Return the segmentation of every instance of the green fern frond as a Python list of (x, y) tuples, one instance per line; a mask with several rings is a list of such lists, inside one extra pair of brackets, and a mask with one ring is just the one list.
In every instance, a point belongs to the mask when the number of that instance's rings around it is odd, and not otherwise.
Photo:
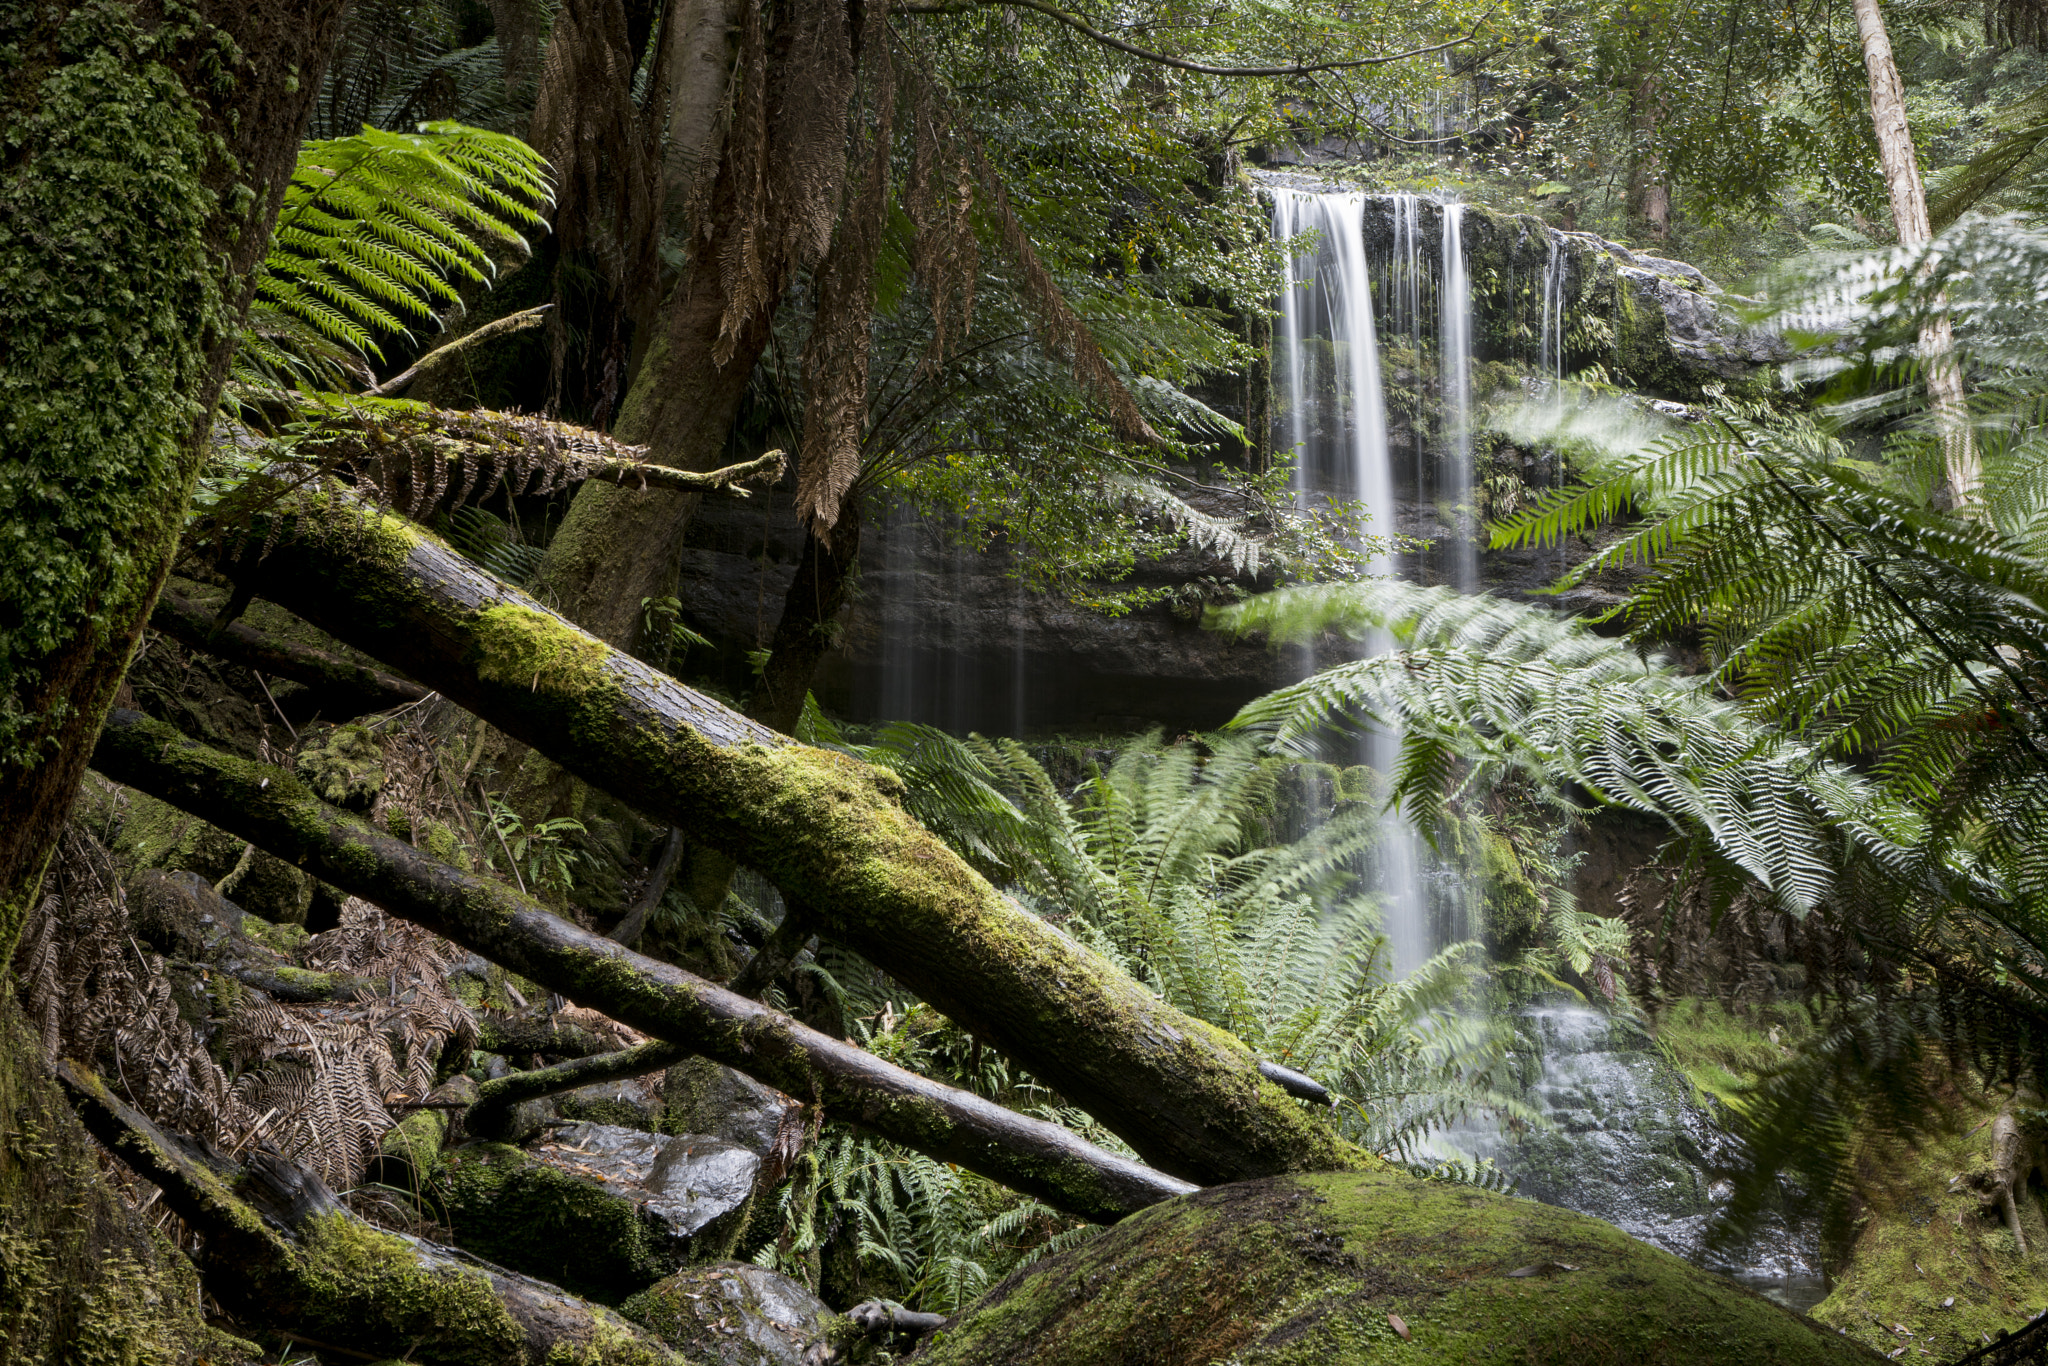
[(245, 376), (332, 376), (332, 356), (295, 345), (307, 331), (368, 358), (382, 359), (379, 338), (402, 335), (459, 299), (463, 282), (487, 282), (495, 273), (491, 245), (526, 251), (522, 230), (538, 224), (553, 195), (545, 161), (517, 138), (452, 123), (423, 123), (415, 133), (389, 133), (366, 127), (354, 136), (307, 143), (301, 151), (257, 285), (247, 333), (263, 340), (242, 348)]

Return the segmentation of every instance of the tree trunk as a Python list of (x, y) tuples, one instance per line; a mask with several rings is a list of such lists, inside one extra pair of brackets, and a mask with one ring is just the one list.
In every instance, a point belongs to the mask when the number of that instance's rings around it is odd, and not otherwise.
[(845, 498), (828, 546), (807, 529), (802, 555), (769, 644), (770, 655), (746, 707), (750, 716), (784, 735), (794, 731), (820, 660), (834, 645), (834, 625), (847, 600), (855, 578), (862, 530), (861, 500), (857, 491)]
[[(1904, 104), (1903, 87), (1878, 0), (1854, 0), (1869, 81), (1872, 117), (1899, 245), (1913, 248), (1931, 240), (1931, 219)], [(1968, 416), (1960, 368), (1953, 355), (1953, 325), (1945, 314), (1921, 329), (1920, 350), (1927, 369), (1927, 386), (1941, 439), (1949, 503), (1960, 510), (1977, 505), (1981, 471)]]
[[(637, 367), (617, 424), (620, 439), (648, 446), (651, 461), (699, 471), (719, 463), (788, 282), (824, 252), (817, 223), (836, 219), (845, 160), (843, 107), (852, 89), (851, 25), (845, 0), (780, 0), (770, 34), (761, 39), (758, 15), (731, 0), (703, 0), (678, 12), (682, 27), (670, 52), (689, 68), (674, 74), (673, 135), (693, 138), (729, 115), (734, 126), (722, 138), (706, 130), (697, 144), (721, 150), (712, 192), (695, 196), (701, 216), (692, 226), (692, 258)], [(668, 594), (697, 496), (668, 494), (628, 499), (617, 490), (588, 486), (580, 490), (552, 544), (540, 578), (539, 595), (605, 643), (630, 650), (640, 629), (642, 599)], [(735, 31), (742, 35), (737, 77), (727, 87), (718, 59)], [(746, 302), (731, 306), (728, 295), (736, 287)]]
[(366, 900), (623, 1023), (746, 1073), (794, 1097), (822, 1104), (835, 1118), (864, 1125), (885, 1138), (962, 1166), (1082, 1217), (1107, 1222), (1193, 1187), (1100, 1149), (1061, 1128), (895, 1067), (858, 1047), (818, 1033), (773, 1010), (570, 924), (503, 884), (444, 864), (320, 801), (285, 771), (230, 758), (132, 711), (113, 711), (93, 760), (98, 771), (222, 827)]
[(7, 131), (0, 183), (0, 413), (0, 500), (10, 529), (0, 561), (0, 962), (10, 956), (105, 712), (166, 576), (192, 487), (209, 449), (210, 421), (309, 111), (332, 49), (346, 0), (206, 0), (178, 8), (107, 0), (91, 4), (10, 4), (0, 9), (0, 127)]
[(331, 719), (340, 720), (424, 700), (430, 693), (418, 685), (312, 647), (272, 638), (237, 620), (220, 627), (214, 616), (197, 604), (170, 590), (160, 595), (150, 618), (151, 626), (186, 645), (260, 673), (301, 683), (311, 692), (319, 710)]
[(95, 1074), (67, 1059), (57, 1065), (57, 1076), (87, 1127), (114, 1156), (163, 1193), (164, 1204), (204, 1237), (204, 1270), (208, 1289), (224, 1304), (307, 1345), (332, 1346), (374, 1358), (398, 1356), (425, 1366), (536, 1366), (568, 1360), (587, 1366), (668, 1366), (678, 1360), (664, 1345), (618, 1315), (545, 1283), (482, 1265), (458, 1252), (375, 1228), (348, 1212), (315, 1175), (282, 1159), (260, 1154), (241, 1166), (168, 1134), (117, 1098)]
[(1354, 1162), (1358, 1154), (1258, 1073), (1253, 1055), (1234, 1037), (1184, 1014), (999, 893), (902, 809), (898, 778), (844, 756), (798, 745), (594, 639), (394, 517), (309, 507), (304, 533), (282, 539), (265, 564), (244, 566), (262, 593), (353, 646), (417, 678), (585, 779), (758, 872), (818, 915), (818, 932), (872, 959), (924, 999), (1112, 1128), (1151, 1164), (1203, 1185)]

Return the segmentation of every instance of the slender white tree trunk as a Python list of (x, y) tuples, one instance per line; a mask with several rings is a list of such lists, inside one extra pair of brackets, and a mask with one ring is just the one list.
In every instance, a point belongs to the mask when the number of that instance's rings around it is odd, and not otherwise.
[[(1855, 8), (1871, 90), (1871, 111), (1899, 244), (1905, 247), (1918, 246), (1932, 238), (1930, 216), (1904, 106), (1903, 87), (1878, 0), (1855, 0)], [(1944, 315), (1921, 329), (1920, 346), (1927, 365), (1928, 393), (1940, 427), (1946, 476), (1952, 505), (1959, 509), (1976, 504), (1981, 474), (1968, 420), (1961, 373), (1953, 355), (1952, 322)]]

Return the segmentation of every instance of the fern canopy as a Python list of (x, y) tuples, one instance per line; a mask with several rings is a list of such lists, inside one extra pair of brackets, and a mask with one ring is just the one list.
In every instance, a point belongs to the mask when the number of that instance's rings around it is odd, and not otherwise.
[(432, 122), (406, 134), (366, 128), (354, 136), (305, 143), (285, 195), (273, 241), (260, 273), (242, 348), (242, 368), (257, 375), (324, 378), (382, 356), (379, 339), (412, 335), (411, 329), (459, 301), (462, 284), (486, 282), (496, 274), (491, 245), (525, 252), (524, 230), (542, 222), (541, 211), (553, 198), (545, 159), (517, 138), (449, 122)]

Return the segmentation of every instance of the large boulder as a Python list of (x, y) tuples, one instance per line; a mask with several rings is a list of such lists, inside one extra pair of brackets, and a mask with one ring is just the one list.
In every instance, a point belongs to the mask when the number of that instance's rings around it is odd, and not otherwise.
[(1226, 1359), (1238, 1366), (1363, 1366), (1367, 1363), (1557, 1366), (1797, 1366), (1878, 1361), (1868, 1349), (1599, 1221), (1514, 1197), (1387, 1172), (1282, 1177), (1209, 1189), (1146, 1210), (1080, 1246), (1014, 1273), (935, 1338), (920, 1359), (924, 1366), (1104, 1366), (1141, 1361), (1151, 1366), (1203, 1366)]
[(706, 1366), (812, 1366), (835, 1357), (828, 1338), (845, 1336), (846, 1323), (836, 1318), (822, 1300), (796, 1280), (759, 1266), (738, 1262), (721, 1262), (687, 1268), (622, 1304), (620, 1313), (657, 1333), (691, 1362)]
[(765, 1158), (785, 1145), (786, 1129), (800, 1120), (797, 1101), (732, 1069), (700, 1056), (692, 1056), (668, 1070), (663, 1083), (663, 1131), (678, 1134), (704, 1134), (736, 1144)]
[(745, 1218), (761, 1159), (742, 1147), (704, 1136), (664, 1136), (607, 1125), (577, 1123), (552, 1127), (547, 1137), (526, 1150), (496, 1143), (473, 1143), (445, 1154), (437, 1189), (458, 1244), (501, 1264), (608, 1303), (616, 1303), (695, 1259), (724, 1254)]

